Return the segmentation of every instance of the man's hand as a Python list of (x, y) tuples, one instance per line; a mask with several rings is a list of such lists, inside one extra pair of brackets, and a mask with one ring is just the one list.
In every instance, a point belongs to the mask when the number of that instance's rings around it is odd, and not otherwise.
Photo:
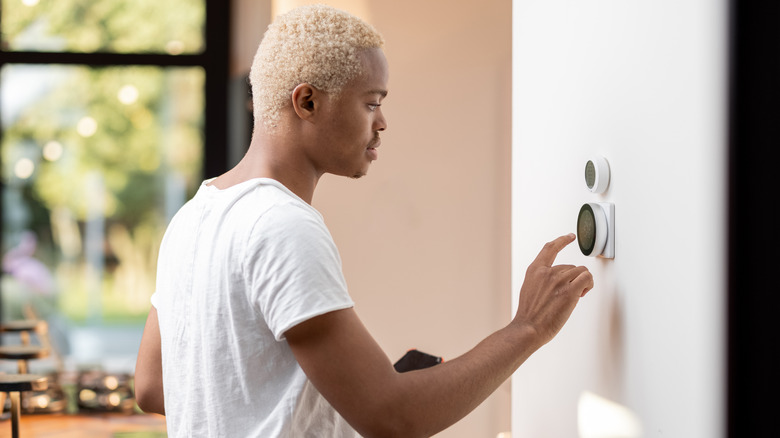
[(583, 266), (576, 267), (572, 265), (559, 265), (553, 266), (557, 254), (575, 239), (573, 233), (548, 242), (528, 268), (525, 279), (520, 292), (517, 312), (512, 324), (529, 327), (539, 335), (539, 347), (550, 341), (560, 330), (568, 319), (581, 297), (594, 287), (592, 274)]

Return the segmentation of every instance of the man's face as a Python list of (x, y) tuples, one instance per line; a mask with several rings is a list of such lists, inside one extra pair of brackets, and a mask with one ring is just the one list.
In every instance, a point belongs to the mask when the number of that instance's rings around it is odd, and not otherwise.
[(365, 49), (360, 54), (363, 70), (362, 74), (348, 83), (337, 98), (328, 97), (322, 106), (326, 122), (322, 128), (319, 144), (322, 149), (322, 171), (343, 176), (358, 178), (367, 173), (370, 163), (378, 158), (377, 149), (380, 145), (379, 132), (385, 130), (387, 125), (381, 110), (381, 104), (387, 93), (388, 67), (385, 57), (381, 49)]

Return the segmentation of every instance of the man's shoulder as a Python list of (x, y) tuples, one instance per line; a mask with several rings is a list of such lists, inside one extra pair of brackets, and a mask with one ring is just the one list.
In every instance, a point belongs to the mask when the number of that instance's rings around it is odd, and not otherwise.
[(247, 231), (249, 239), (264, 241), (271, 240), (275, 241), (320, 236), (331, 236), (320, 213), (315, 209), (290, 193), (285, 188), (274, 185), (259, 185), (255, 189), (243, 194), (232, 207), (230, 215), (234, 218), (230, 222)]
[(254, 248), (249, 251), (250, 256), (257, 251), (272, 252), (278, 256), (277, 262), (285, 258), (279, 254), (287, 254), (297, 262), (313, 258), (322, 260), (334, 260), (333, 256), (337, 254), (335, 243), (321, 216), (306, 204), (302, 204), (293, 200), (275, 203), (253, 219), (253, 223), (248, 231), (248, 248)]
[(327, 229), (321, 216), (316, 211), (294, 200), (286, 199), (266, 206), (263, 212), (257, 216), (256, 224), (256, 228), (266, 230), (272, 230), (278, 232), (300, 234), (307, 234), (313, 232), (327, 232)]
[(284, 221), (295, 221), (310, 218), (321, 219), (319, 213), (278, 182), (267, 178), (257, 178), (223, 190), (213, 190), (204, 192), (199, 201), (205, 204), (204, 208), (212, 214), (233, 218), (230, 222), (237, 220), (243, 224), (249, 223)]

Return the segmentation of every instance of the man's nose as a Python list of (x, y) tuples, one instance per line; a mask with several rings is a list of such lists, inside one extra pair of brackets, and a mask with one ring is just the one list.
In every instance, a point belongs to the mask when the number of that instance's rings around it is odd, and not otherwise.
[(383, 131), (387, 129), (387, 123), (385, 118), (383, 114), (381, 112), (378, 117), (375, 121), (375, 131)]

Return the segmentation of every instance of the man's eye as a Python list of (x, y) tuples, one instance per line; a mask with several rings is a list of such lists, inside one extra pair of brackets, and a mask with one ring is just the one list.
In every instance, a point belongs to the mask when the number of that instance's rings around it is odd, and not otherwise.
[(381, 105), (379, 104), (368, 104), (369, 109), (373, 112), (374, 111)]

